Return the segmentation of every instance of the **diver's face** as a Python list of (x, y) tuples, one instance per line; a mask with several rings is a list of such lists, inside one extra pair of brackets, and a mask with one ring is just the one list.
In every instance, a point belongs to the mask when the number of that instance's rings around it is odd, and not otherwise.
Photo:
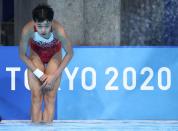
[(52, 23), (48, 21), (45, 21), (41, 22), (35, 22), (35, 24), (37, 31), (40, 35), (45, 36), (49, 34), (51, 30)]

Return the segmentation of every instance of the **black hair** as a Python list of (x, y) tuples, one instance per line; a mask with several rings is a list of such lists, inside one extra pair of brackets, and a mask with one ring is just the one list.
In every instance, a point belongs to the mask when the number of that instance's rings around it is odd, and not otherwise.
[(48, 21), (52, 21), (53, 20), (54, 12), (53, 10), (49, 5), (45, 4), (40, 4), (34, 8), (32, 12), (32, 17), (35, 22), (42, 22), (46, 20)]

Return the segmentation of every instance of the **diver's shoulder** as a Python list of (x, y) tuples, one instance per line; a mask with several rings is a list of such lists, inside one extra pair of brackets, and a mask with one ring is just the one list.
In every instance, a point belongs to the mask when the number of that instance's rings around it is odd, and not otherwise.
[(34, 32), (34, 22), (32, 20), (30, 21), (24, 25), (24, 27), (22, 29), (22, 34), (30, 34)]

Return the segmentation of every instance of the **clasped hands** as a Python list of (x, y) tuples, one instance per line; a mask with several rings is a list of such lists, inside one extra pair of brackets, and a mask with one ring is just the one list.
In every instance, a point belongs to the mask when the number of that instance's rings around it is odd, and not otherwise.
[(41, 89), (45, 89), (50, 90), (54, 87), (55, 82), (57, 78), (57, 76), (52, 74), (48, 75), (47, 74), (43, 74), (40, 78), (41, 84), (42, 82)]

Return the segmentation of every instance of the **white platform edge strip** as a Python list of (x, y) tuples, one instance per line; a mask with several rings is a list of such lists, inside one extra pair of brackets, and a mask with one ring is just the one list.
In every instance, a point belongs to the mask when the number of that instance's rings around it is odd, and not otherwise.
[[(158, 123), (165, 124), (178, 124), (178, 120), (55, 120), (52, 122), (57, 123), (99, 123), (97, 124), (102, 123), (149, 123), (160, 124)], [(31, 120), (2, 120), (0, 123), (31, 123)]]

